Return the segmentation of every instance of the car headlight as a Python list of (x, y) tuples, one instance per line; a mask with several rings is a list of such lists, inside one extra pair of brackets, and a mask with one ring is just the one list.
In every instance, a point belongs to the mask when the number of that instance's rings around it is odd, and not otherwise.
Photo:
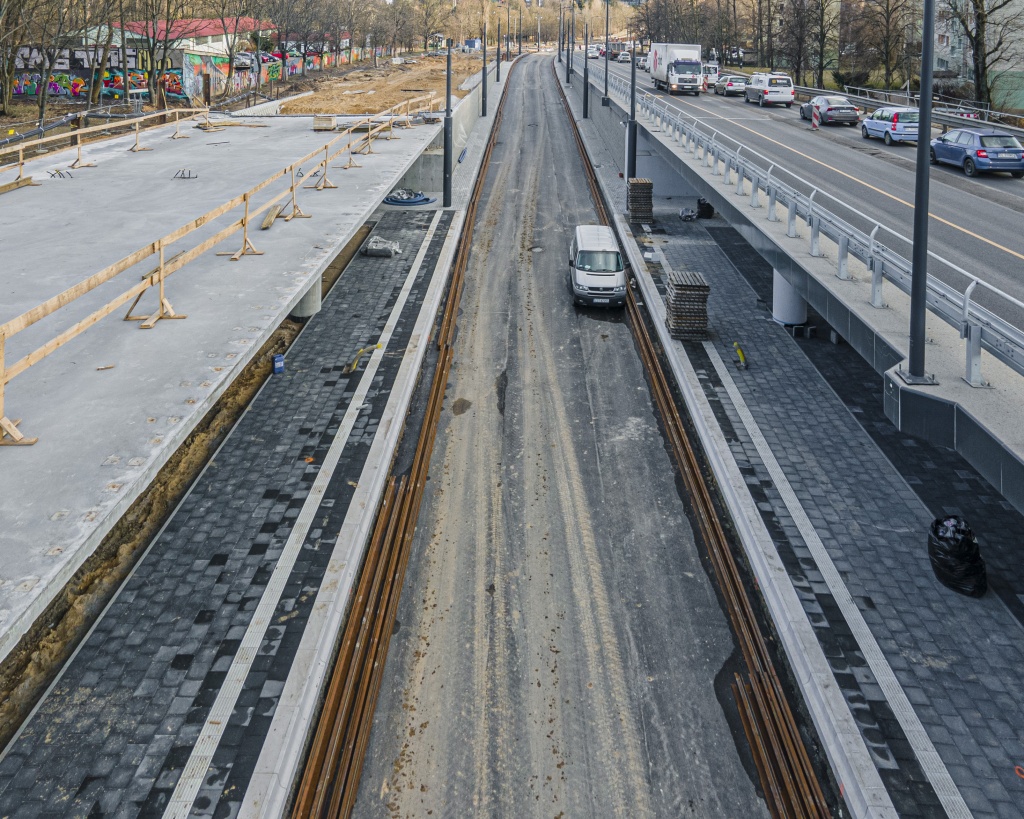
[(613, 292), (616, 293), (621, 293), (625, 292), (626, 288), (625, 284), (620, 286), (617, 286), (613, 288)]

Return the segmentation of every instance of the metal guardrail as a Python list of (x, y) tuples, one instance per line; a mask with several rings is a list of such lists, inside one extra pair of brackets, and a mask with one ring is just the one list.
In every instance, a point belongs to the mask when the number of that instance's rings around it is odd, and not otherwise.
[[(744, 195), (749, 181), (750, 208), (761, 209), (761, 191), (767, 199), (766, 219), (780, 222), (779, 209), (784, 207), (788, 237), (796, 238), (796, 219), (802, 219), (810, 228), (810, 255), (821, 257), (820, 240), (823, 235), (838, 245), (836, 277), (849, 280), (848, 256), (859, 259), (872, 274), (870, 306), (884, 308), (883, 281), (887, 280), (908, 296), (911, 288), (911, 261), (888, 245), (902, 242), (909, 250), (912, 241), (769, 159), (669, 105), (665, 98), (637, 89), (637, 106), (715, 175), (724, 175), (724, 184), (732, 184), (734, 174), (736, 193)], [(965, 341), (966, 363), (965, 381), (973, 387), (987, 386), (981, 375), (981, 353), (983, 349), (1020, 374), (1024, 374), (1024, 331), (978, 302), (975, 293), (978, 288), (992, 300), (1024, 312), (1024, 303), (931, 251), (928, 258), (967, 281), (963, 291), (929, 273), (926, 304), (931, 312), (958, 330)], [(630, 83), (610, 73), (608, 87), (628, 103)], [(854, 218), (845, 220), (821, 203), (823, 199)], [(593, 72), (593, 85), (603, 82), (603, 73)], [(855, 220), (866, 226), (867, 231), (853, 224)]]

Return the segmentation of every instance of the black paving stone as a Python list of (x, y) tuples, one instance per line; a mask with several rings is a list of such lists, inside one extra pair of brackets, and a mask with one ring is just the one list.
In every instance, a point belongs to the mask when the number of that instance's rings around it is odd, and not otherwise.
[[(161, 816), (262, 594), (365, 369), (366, 355), (354, 374), (344, 372), (358, 348), (373, 345), (381, 332), (434, 213), (387, 213), (376, 226), (377, 233), (400, 241), (404, 252), (393, 259), (356, 258), (287, 355), (286, 373), (272, 377), (218, 454), (216, 465), (203, 475), (108, 610), (102, 627), (95, 630), (0, 766), (0, 816), (90, 815)], [(350, 501), (401, 362), (400, 355), (384, 356), (318, 516), (318, 531), (308, 536), (288, 579), (286, 591), (248, 677), (195, 808), (205, 815), (232, 816), (252, 773)], [(405, 349), (453, 216), (444, 212), (391, 342), (392, 350)], [(80, 737), (98, 728), (104, 755), (84, 771), (72, 762), (84, 747), (68, 729), (73, 726)], [(102, 797), (85, 796), (73, 805), (59, 794), (78, 791), (87, 779)]]

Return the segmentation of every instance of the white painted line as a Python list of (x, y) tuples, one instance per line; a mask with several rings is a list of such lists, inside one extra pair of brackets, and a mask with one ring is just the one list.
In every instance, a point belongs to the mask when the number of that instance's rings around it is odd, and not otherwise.
[(165, 819), (186, 819), (203, 781), (215, 751), (232, 715), (239, 695), (302, 547), (348, 439), (412, 288), (442, 213), (437, 210), (378, 342), (379, 348), (375, 349), (369, 360), (341, 424), (301, 510), (264, 593), (243, 638), (205, 724), (163, 815)]
[[(898, 819), (898, 815), (815, 634), (806, 613), (749, 490), (692, 365), (679, 343), (670, 338), (665, 322), (666, 308), (624, 220), (616, 213), (616, 223), (665, 352), (748, 558), (754, 571), (807, 706), (853, 817), (860, 819)], [(667, 262), (659, 252), (663, 265), (668, 271)]]
[(957, 819), (969, 819), (972, 815), (891, 668), (793, 489), (735, 384), (729, 371), (712, 342), (704, 342), (704, 346), (742, 421), (814, 560), (887, 700), (902, 728), (922, 768), (948, 815)]
[(314, 728), (321, 696), (331, 670), (335, 646), (349, 608), (349, 603), (387, 479), (391, 462), (425, 355), (431, 330), (448, 278), (448, 273), (461, 230), (465, 212), (457, 211), (450, 228), (394, 386), (334, 548), (331, 560), (277, 707), (274, 717), (240, 808), (238, 819), (285, 816), (294, 781), (298, 778), (307, 739)]

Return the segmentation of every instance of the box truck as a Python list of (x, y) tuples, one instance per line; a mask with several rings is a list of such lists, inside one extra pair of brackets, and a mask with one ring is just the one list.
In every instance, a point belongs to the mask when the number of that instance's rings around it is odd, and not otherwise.
[(652, 81), (655, 88), (667, 90), (671, 94), (681, 91), (699, 95), (703, 84), (701, 53), (701, 45), (658, 43), (652, 43), (649, 59)]

